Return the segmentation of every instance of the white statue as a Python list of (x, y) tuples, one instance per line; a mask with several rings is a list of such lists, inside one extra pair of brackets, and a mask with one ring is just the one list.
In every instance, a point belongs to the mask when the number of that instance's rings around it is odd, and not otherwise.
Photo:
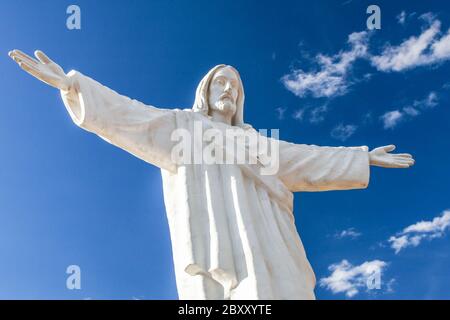
[(374, 149), (369, 152), (367, 147), (323, 147), (279, 141), (279, 170), (273, 175), (262, 175), (255, 166), (232, 164), (182, 164), (174, 162), (171, 153), (175, 143), (171, 138), (172, 131), (182, 128), (192, 133), (195, 121), (203, 126), (256, 131), (243, 121), (244, 92), (239, 74), (233, 67), (222, 65), (212, 68), (199, 84), (193, 108), (187, 110), (155, 108), (121, 95), (76, 71), (66, 73), (40, 50), (35, 52), (38, 61), (16, 49), (8, 54), (23, 69), (40, 80), (60, 90), (63, 101), (74, 123), (145, 161), (161, 168), (166, 209), (170, 229), (177, 286), (180, 299), (314, 299), (315, 278), (294, 223), (292, 192), (338, 190), (366, 188), (369, 181), (370, 165), (393, 168), (408, 168), (415, 163), (410, 154), (390, 154), (396, 147), (392, 145)]

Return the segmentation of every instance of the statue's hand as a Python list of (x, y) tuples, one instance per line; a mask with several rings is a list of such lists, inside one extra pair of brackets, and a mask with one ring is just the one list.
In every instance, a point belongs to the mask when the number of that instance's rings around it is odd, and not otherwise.
[(35, 55), (38, 60), (31, 57), (19, 50), (14, 50), (9, 52), (9, 56), (24, 70), (33, 76), (49, 85), (61, 90), (68, 90), (70, 87), (70, 81), (62, 68), (57, 64), (50, 59), (41, 51), (35, 51)]
[(369, 152), (369, 157), (371, 165), (389, 168), (407, 168), (414, 165), (415, 161), (410, 154), (405, 153), (403, 154), (394, 154), (388, 153), (396, 149), (395, 144), (387, 146), (376, 148)]

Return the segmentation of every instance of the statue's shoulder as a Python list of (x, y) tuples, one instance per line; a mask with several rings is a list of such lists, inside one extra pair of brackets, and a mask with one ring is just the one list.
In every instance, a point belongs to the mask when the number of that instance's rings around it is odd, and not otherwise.
[(184, 109), (180, 108), (174, 108), (170, 110), (175, 114), (175, 115), (177, 119), (187, 121), (203, 121), (208, 120), (208, 117), (205, 117), (202, 113), (198, 112), (195, 111), (189, 108)]

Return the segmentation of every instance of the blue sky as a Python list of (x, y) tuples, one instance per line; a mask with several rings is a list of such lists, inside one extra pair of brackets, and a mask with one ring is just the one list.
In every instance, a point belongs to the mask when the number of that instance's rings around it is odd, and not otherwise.
[[(280, 137), (291, 142), (336, 146), (367, 145), (371, 148), (396, 143), (398, 151), (413, 153), (417, 165), (407, 170), (372, 168), (370, 186), (366, 190), (295, 194), (296, 224), (318, 279), (316, 294), (319, 299), (449, 299), (450, 293), (449, 189), (450, 172), (449, 105), (450, 83), (450, 4), (443, 1), (376, 1), (381, 10), (381, 29), (368, 32), (366, 25), (368, 1), (134, 1), (75, 1), (81, 9), (81, 30), (67, 30), (66, 9), (73, 2), (51, 0), (35, 2), (18, 0), (1, 3), (0, 80), (3, 101), (0, 110), (0, 138), (2, 149), (0, 161), (0, 299), (176, 299), (177, 295), (159, 170), (108, 144), (97, 137), (76, 127), (71, 121), (56, 90), (41, 83), (20, 70), (6, 54), (15, 47), (29, 53), (40, 48), (67, 70), (76, 69), (120, 93), (159, 107), (188, 107), (192, 105), (196, 86), (203, 75), (213, 66), (220, 63), (232, 64), (240, 71), (246, 91), (245, 120), (256, 128), (280, 128)], [(382, 268), (381, 290), (367, 290), (362, 283), (365, 270), (376, 264)], [(79, 265), (82, 273), (82, 290), (66, 290), (66, 267), (73, 264)]]

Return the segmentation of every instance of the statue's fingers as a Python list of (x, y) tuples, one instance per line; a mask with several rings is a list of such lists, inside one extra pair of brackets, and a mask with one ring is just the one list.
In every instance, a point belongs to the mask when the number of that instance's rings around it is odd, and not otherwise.
[(410, 157), (394, 156), (393, 158), (398, 161), (414, 161), (414, 159)]
[(415, 162), (412, 160), (400, 160), (395, 162), (397, 163), (395, 164), (404, 165), (410, 166), (414, 165)]
[(395, 157), (398, 159), (404, 161), (409, 161), (407, 162), (413, 161), (413, 162), (416, 160), (411, 157), (403, 157), (399, 156), (401, 157)]
[(16, 54), (14, 54), (11, 50), (8, 55), (9, 55), (9, 57), (15, 61), (17, 63), (18, 63), (24, 59), (19, 58)]
[(409, 164), (403, 163), (396, 163), (391, 167), (396, 168), (409, 168), (410, 166)]
[(39, 62), (28, 55), (19, 50), (16, 49), (11, 52), (13, 57), (14, 56), (17, 57), (27, 62), (32, 65), (36, 64), (40, 63)]
[(38, 64), (34, 62), (22, 57), (17, 55), (13, 55), (12, 58), (20, 67), (21, 62), (22, 63), (27, 65), (31, 68), (38, 70)]
[(56, 88), (61, 89), (66, 89), (66, 86), (62, 85), (59, 80), (60, 79), (51, 76), (47, 74), (44, 74), (35, 68), (24, 62), (18, 63), (21, 68), (36, 78), (45, 83)]
[(382, 147), (386, 152), (390, 152), (395, 150), (396, 146), (394, 145), (390, 145)]
[(16, 56), (15, 58), (14, 56), (14, 61), (16, 61), (19, 65), (21, 67), (25, 66), (37, 72), (39, 72), (39, 68), (38, 65), (23, 59)]
[(26, 63), (31, 66), (34, 65), (30, 62), (29, 62), (26, 60), (16, 55), (13, 55), (12, 58), (17, 64), (19, 64), (23, 62), (24, 63)]
[(34, 54), (35, 54), (36, 58), (41, 62), (45, 64), (47, 64), (53, 62), (45, 53), (39, 50), (36, 50)]
[(41, 75), (39, 71), (35, 68), (32, 66), (31, 66), (25, 62), (24, 63), (23, 61), (18, 63), (21, 68), (35, 77), (41, 79)]
[(414, 159), (406, 157), (393, 156), (392, 158), (396, 161), (409, 162), (414, 161)]
[(415, 162), (414, 160), (410, 160), (410, 161), (401, 162), (404, 164), (408, 164), (406, 165), (412, 166), (416, 163)]
[(15, 62), (19, 64), (19, 62), (20, 64), (23, 60), (18, 57), (14, 55), (11, 55), (11, 57)]
[(401, 157), (408, 158), (412, 158), (412, 155), (407, 153), (399, 153), (401, 154), (396, 154), (396, 156)]

